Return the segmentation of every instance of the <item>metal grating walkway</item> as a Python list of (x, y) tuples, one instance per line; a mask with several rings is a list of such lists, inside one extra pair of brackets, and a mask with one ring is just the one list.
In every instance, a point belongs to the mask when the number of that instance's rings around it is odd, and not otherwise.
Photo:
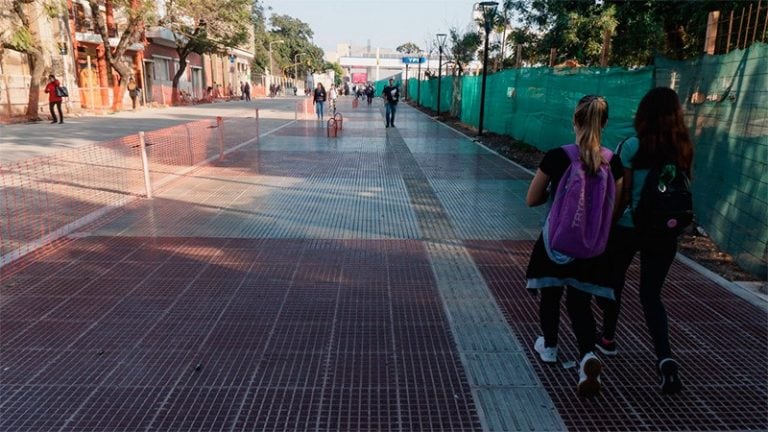
[[(166, 186), (152, 201), (137, 201), (44, 255), (28, 260), (0, 278), (0, 431), (160, 431), (341, 430), (398, 431), (545, 430), (768, 430), (768, 373), (765, 368), (768, 316), (680, 263), (674, 265), (667, 292), (673, 342), (683, 367), (687, 392), (675, 398), (660, 398), (654, 386), (650, 346), (636, 302), (632, 301), (637, 273), (633, 268), (620, 330), (621, 355), (606, 362), (605, 391), (596, 401), (581, 401), (575, 395), (576, 370), (540, 364), (530, 344), (538, 332), (536, 299), (524, 291), (524, 269), (543, 214), (523, 206), (530, 174), (406, 106), (399, 108), (397, 129), (384, 129), (379, 105), (345, 108), (344, 129), (338, 139), (327, 139), (320, 122), (270, 120), (261, 139)], [(561, 359), (574, 359), (576, 350), (563, 313)], [(263, 112), (292, 116), (262, 100)]]

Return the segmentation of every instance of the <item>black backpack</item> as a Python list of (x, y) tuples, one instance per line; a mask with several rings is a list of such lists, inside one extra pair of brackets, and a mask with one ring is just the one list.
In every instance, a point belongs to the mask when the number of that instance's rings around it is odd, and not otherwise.
[(634, 225), (642, 233), (654, 235), (664, 235), (677, 236), (692, 223), (694, 216), (692, 195), (690, 189), (690, 181), (687, 175), (673, 163), (668, 163), (658, 167), (652, 168), (649, 172), (643, 185), (639, 201), (632, 213)]

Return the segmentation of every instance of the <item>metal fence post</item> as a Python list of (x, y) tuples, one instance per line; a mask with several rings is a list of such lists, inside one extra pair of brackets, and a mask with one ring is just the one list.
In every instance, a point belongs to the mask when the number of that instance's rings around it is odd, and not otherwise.
[(218, 137), (220, 149), (220, 157), (219, 161), (224, 160), (224, 138), (223, 123), (223, 119), (220, 115), (216, 117), (218, 133)]
[(146, 196), (148, 199), (152, 199), (152, 189), (149, 168), (148, 158), (146, 148), (145, 138), (145, 134), (142, 130), (137, 134), (139, 135), (140, 147), (141, 158), (144, 177)]
[(258, 143), (260, 139), (260, 129), (259, 125), (260, 121), (259, 114), (259, 110), (257, 107), (255, 110), (256, 130), (256, 142)]

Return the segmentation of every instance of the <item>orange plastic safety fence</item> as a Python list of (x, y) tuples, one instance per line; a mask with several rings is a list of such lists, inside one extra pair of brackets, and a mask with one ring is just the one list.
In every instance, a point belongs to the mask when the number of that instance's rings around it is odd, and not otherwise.
[[(45, 157), (0, 164), (0, 267), (77, 230), (132, 200), (146, 195), (138, 133), (127, 137), (55, 153)], [(145, 133), (151, 187), (156, 190), (172, 180), (180, 178), (200, 164), (217, 159), (227, 150), (256, 138), (258, 126), (254, 113), (249, 111), (250, 116), (238, 118), (228, 117), (218, 124), (215, 119), (207, 119)]]

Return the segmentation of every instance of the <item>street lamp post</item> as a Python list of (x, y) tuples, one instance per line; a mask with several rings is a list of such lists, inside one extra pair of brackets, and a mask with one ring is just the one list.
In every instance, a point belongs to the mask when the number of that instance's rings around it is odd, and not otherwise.
[(438, 79), (437, 102), (437, 116), (440, 117), (441, 88), (442, 62), (442, 57), (444, 46), (446, 39), (447, 35), (442, 33), (436, 35), (438, 44), (439, 54), (439, 60), (438, 73), (437, 75)]
[(272, 45), (276, 43), (282, 43), (285, 41), (281, 40), (277, 40), (273, 41), (269, 41), (269, 48), (270, 74), (270, 87), (273, 83), (273, 77), (274, 73), (273, 70), (272, 49)]
[(418, 54), (419, 60), (418, 66), (417, 81), (417, 105), (420, 105), (420, 95), (421, 75), (421, 60), (422, 52), (420, 49), (417, 54)]
[(482, 136), (483, 132), (484, 109), (486, 85), (487, 73), (487, 67), (489, 43), (489, 34), (491, 29), (492, 21), (499, 3), (491, 1), (487, 1), (479, 3), (483, 12), (483, 23), (485, 31), (484, 51), (483, 62), (483, 70), (480, 105), (478, 132), (478, 136)]

